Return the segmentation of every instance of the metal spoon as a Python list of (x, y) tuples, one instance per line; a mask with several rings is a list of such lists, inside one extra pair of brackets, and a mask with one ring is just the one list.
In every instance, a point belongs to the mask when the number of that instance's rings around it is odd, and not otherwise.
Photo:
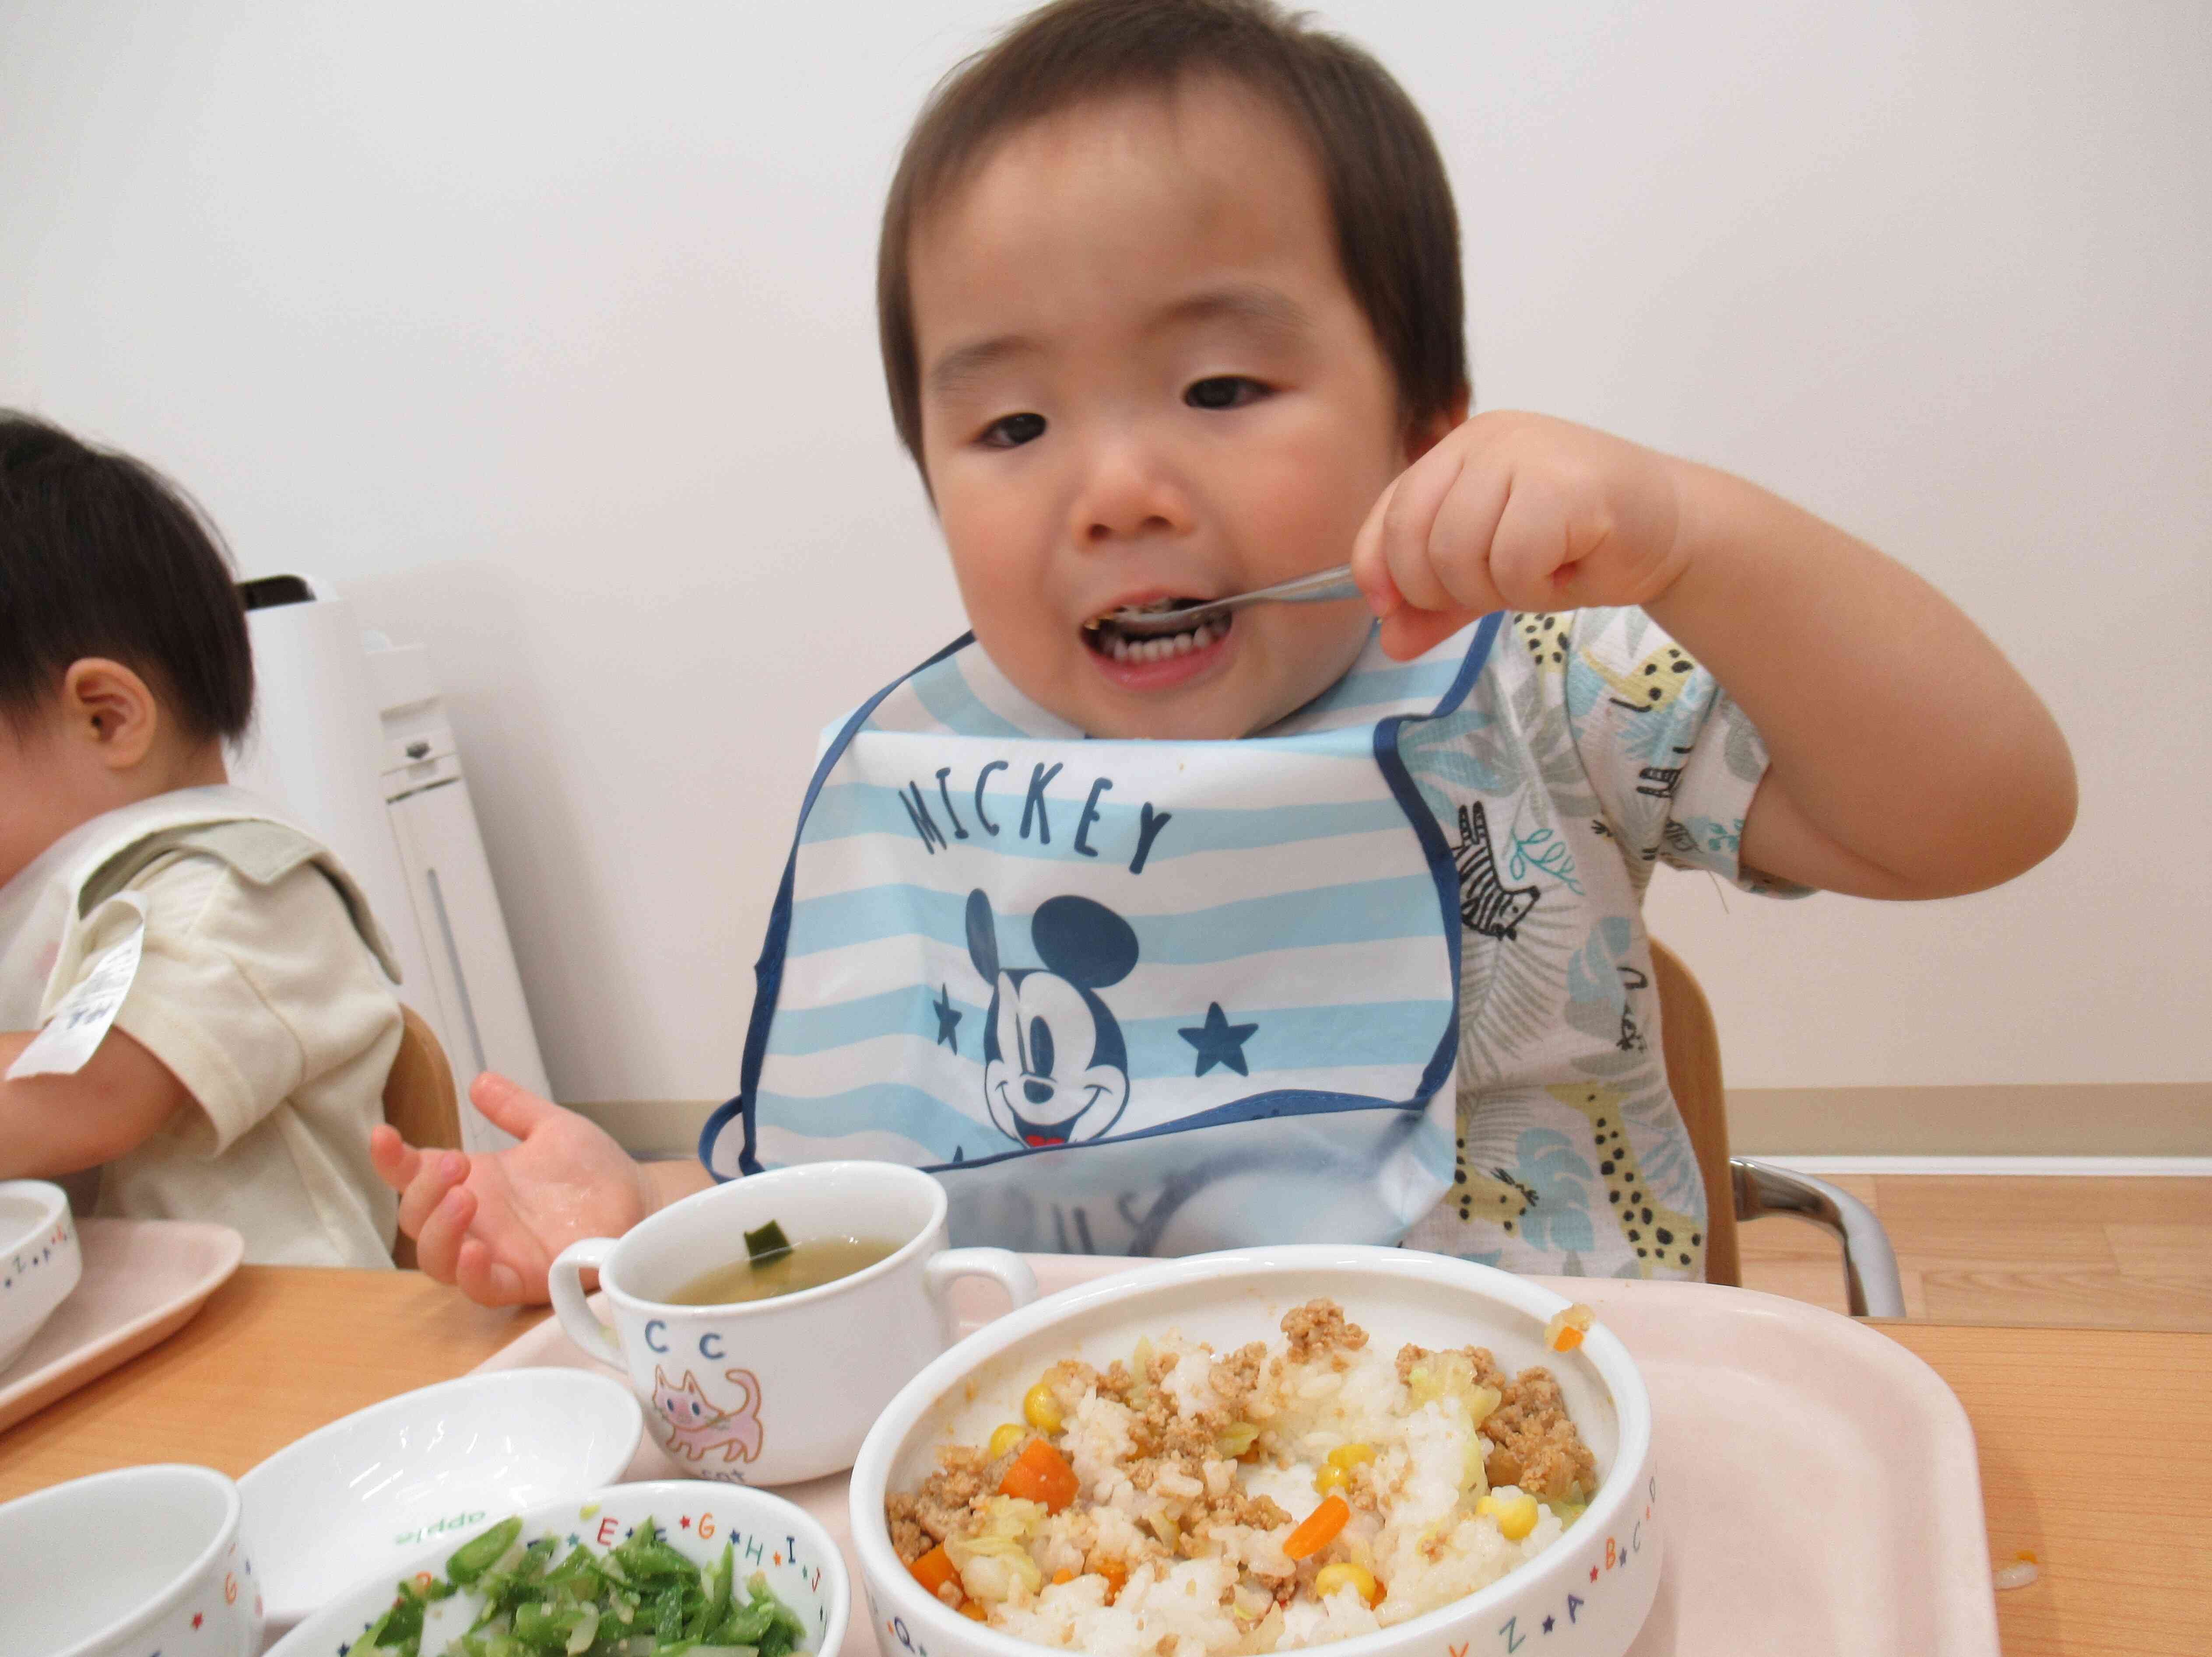
[(1119, 609), (1088, 625), (1110, 620), (1122, 633), (1137, 637), (1158, 637), (1188, 631), (1198, 624), (1242, 608), (1263, 602), (1309, 603), (1340, 600), (1361, 596), (1346, 564), (1258, 589), (1173, 610)]

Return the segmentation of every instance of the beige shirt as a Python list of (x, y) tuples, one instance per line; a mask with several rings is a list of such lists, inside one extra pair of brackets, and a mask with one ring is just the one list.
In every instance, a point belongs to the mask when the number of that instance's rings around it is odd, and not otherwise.
[[(374, 1175), (367, 1151), (369, 1130), (382, 1119), (381, 1091), (402, 1035), (399, 1004), (334, 881), (313, 860), (256, 877), (221, 857), (187, 848), (162, 853), (124, 885), (146, 908), (140, 964), (114, 1023), (161, 1059), (197, 1101), (140, 1146), (104, 1168), (96, 1214), (213, 1221), (239, 1230), (252, 1263), (389, 1266), (397, 1199)], [(132, 907), (108, 899), (94, 905), (59, 944), (62, 960), (90, 962), (136, 920)], [(69, 986), (55, 980), (42, 998), (49, 1007)]]

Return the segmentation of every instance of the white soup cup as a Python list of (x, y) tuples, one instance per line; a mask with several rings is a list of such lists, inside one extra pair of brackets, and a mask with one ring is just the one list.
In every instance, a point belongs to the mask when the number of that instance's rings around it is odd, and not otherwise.
[[(955, 1279), (975, 1275), (996, 1278), (1018, 1308), (1036, 1297), (1035, 1276), (1017, 1254), (994, 1248), (948, 1249), (945, 1190), (927, 1173), (890, 1163), (845, 1162), (805, 1164), (747, 1177), (684, 1199), (641, 1223), (620, 1239), (586, 1239), (558, 1255), (549, 1273), (551, 1302), (567, 1334), (587, 1353), (625, 1371), (646, 1404), (646, 1419), (657, 1441), (691, 1478), (781, 1485), (848, 1468), (872, 1423), (900, 1388), (951, 1344), (957, 1331), (947, 1293)], [(708, 1270), (745, 1258), (744, 1233), (773, 1219), (794, 1246), (830, 1236), (881, 1237), (900, 1244), (887, 1259), (816, 1288), (756, 1302), (708, 1306), (672, 1305), (667, 1298)], [(596, 1268), (615, 1325), (611, 1335), (586, 1301), (580, 1274)]]

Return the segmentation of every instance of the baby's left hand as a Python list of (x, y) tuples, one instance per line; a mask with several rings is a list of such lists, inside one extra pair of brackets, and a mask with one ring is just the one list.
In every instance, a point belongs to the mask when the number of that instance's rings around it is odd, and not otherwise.
[(1676, 463), (1664, 455), (1590, 428), (1526, 412), (1492, 412), (1466, 421), (1400, 475), (1376, 503), (1355, 541), (1351, 567), (1381, 622), (1383, 648), (1398, 660), (1419, 655), (1480, 616), (1498, 610), (1537, 612), (1648, 604), (1668, 590), (1686, 563)]

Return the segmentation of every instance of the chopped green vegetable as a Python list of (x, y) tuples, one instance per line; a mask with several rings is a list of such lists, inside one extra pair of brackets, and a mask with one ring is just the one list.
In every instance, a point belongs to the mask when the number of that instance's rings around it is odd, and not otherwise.
[(504, 1556), (520, 1535), (521, 1520), (517, 1516), (500, 1522), (462, 1545), (447, 1561), (447, 1574), (454, 1585), (464, 1587), (472, 1584)]
[(650, 1518), (603, 1555), (580, 1543), (558, 1557), (558, 1543), (549, 1536), (523, 1545), (520, 1519), (509, 1519), (470, 1539), (447, 1560), (448, 1581), (416, 1577), (399, 1584), (394, 1603), (352, 1648), (356, 1657), (422, 1657), (425, 1606), (466, 1588), (479, 1605), (474, 1625), (444, 1648), (445, 1657), (791, 1657), (805, 1650), (805, 1626), (756, 1573), (737, 1588), (734, 1551), (728, 1543), (705, 1571), (666, 1541)]
[(757, 1268), (793, 1253), (793, 1247), (777, 1221), (771, 1220), (760, 1228), (744, 1233), (750, 1265)]

